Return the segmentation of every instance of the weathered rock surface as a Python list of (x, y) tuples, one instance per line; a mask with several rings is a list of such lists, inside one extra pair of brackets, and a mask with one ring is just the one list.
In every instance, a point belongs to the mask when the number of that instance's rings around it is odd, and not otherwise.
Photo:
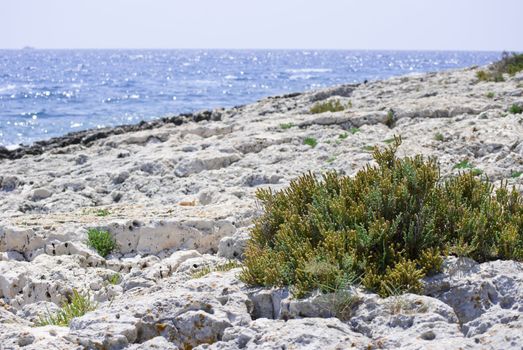
[[(318, 91), (267, 98), (253, 104), (226, 110), (205, 111), (131, 126), (84, 131), (10, 151), (0, 148), (0, 349), (239, 349), (370, 349), (521, 349), (523, 345), (523, 264), (511, 261), (497, 261), (479, 264), (466, 259), (447, 258), (444, 273), (425, 279), (425, 295), (405, 295), (383, 299), (355, 288), (349, 295), (329, 294), (294, 300), (287, 289), (263, 289), (247, 287), (237, 278), (240, 268), (227, 271), (229, 259), (241, 259), (254, 217), (260, 213), (254, 194), (258, 188), (282, 189), (295, 177), (309, 170), (317, 174), (333, 169), (351, 176), (371, 161), (370, 146), (385, 146), (394, 135), (402, 135), (401, 155), (423, 154), (438, 157), (443, 177), (458, 173), (454, 166), (465, 159), (496, 183), (503, 180), (520, 188), (523, 181), (523, 115), (506, 112), (511, 104), (523, 105), (521, 73), (500, 83), (478, 82), (474, 69), (402, 77), (356, 85), (346, 85)], [(71, 297), (74, 289), (87, 294), (98, 304), (96, 310), (73, 320), (70, 327), (36, 326), (40, 316), (56, 310)], [(117, 249), (104, 259), (85, 244), (89, 228), (107, 229), (117, 242)], [(346, 106), (350, 100), (353, 107), (334, 113), (310, 114), (312, 104), (330, 99), (338, 99)], [(303, 142), (307, 136), (317, 139), (317, 147), (310, 147)]]

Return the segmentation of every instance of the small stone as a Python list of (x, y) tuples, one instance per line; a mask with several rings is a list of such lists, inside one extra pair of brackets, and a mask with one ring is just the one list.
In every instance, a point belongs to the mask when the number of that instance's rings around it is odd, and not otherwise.
[(125, 171), (123, 171), (121, 172), (112, 178), (114, 179), (111, 181), (115, 184), (120, 184), (124, 182), (130, 176), (129, 172)]
[(32, 198), (35, 202), (36, 201), (48, 198), (53, 195), (53, 192), (48, 189), (44, 188), (39, 188), (34, 190), (33, 189)]
[(18, 344), (20, 347), (24, 347), (31, 344), (35, 341), (35, 336), (31, 334), (25, 333), (24, 333), (20, 335), (18, 339)]

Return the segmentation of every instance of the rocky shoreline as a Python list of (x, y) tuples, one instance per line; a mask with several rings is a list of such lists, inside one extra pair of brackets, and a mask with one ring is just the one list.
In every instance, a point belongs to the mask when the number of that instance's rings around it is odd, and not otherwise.
[[(443, 347), (469, 349), (521, 349), (523, 342), (523, 263), (502, 260), (480, 264), (466, 259), (446, 258), (444, 272), (424, 280), (425, 295), (394, 296), (384, 299), (359, 289), (354, 291), (359, 298), (346, 317), (340, 318), (331, 295), (315, 295), (296, 301), (287, 290), (248, 287), (236, 278), (240, 268), (221, 268), (241, 257), (253, 218), (261, 213), (253, 194), (259, 187), (284, 188), (294, 177), (309, 171), (318, 174), (334, 170), (351, 176), (371, 161), (371, 148), (386, 146), (396, 134), (403, 138), (400, 155), (420, 154), (437, 157), (443, 177), (470, 169), (498, 184), (503, 181), (520, 189), (523, 182), (523, 114), (511, 113), (511, 106), (523, 107), (523, 75), (507, 76), (504, 82), (483, 82), (476, 78), (478, 68), (416, 75), (269, 98), (244, 106), (177, 116), (133, 125), (75, 133), (11, 150), (0, 148), (0, 339), (1, 349), (192, 349), (346, 349), (438, 349)], [(88, 294), (97, 304), (96, 310), (73, 320), (69, 327), (37, 326), (39, 316), (54, 311), (71, 297), (73, 290)], [(117, 250), (104, 259), (86, 245), (88, 229), (108, 230), (117, 242)], [(310, 113), (311, 106), (337, 100), (344, 109), (336, 112)]]
[(206, 111), (208, 110), (197, 113), (189, 113), (171, 117), (166, 117), (150, 121), (143, 121), (137, 124), (121, 125), (114, 127), (108, 127), (97, 129), (91, 129), (69, 133), (63, 136), (51, 138), (52, 139), (38, 141), (30, 145), (21, 145), (14, 149), (10, 149), (0, 146), (0, 159), (18, 159), (28, 155), (38, 155), (69, 146), (78, 144), (87, 147), (91, 146), (95, 141), (115, 135), (152, 129), (161, 127), (168, 124), (179, 125), (190, 121), (195, 122), (214, 120), (219, 120), (219, 115), (218, 111)]

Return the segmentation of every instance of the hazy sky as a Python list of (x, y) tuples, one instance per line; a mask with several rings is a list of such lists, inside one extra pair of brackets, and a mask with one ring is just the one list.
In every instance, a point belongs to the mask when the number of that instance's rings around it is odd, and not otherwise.
[(523, 50), (523, 0), (286, 0), (0, 0), (0, 48), (20, 48), (26, 46), (41, 48), (303, 48), (364, 49), (511, 50)]

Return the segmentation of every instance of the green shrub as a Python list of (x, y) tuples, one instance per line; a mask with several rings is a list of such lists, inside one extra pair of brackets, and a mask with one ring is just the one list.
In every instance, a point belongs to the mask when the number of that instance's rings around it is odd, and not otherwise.
[(493, 81), (496, 82), (504, 82), (505, 80), (502, 74), (501, 73), (497, 73), (493, 75)]
[(421, 278), (425, 277), (424, 269), (420, 269), (418, 266), (419, 262), (408, 260), (401, 260), (395, 264), (393, 268), (387, 267), (386, 271), (379, 290), (380, 295), (392, 295), (397, 291), (402, 293), (406, 292), (411, 293), (420, 293), (422, 290)]
[(496, 191), (491, 183), (467, 171), (443, 182), (435, 159), (419, 156), (396, 159), (396, 150), (400, 143), (399, 138), (384, 150), (375, 149), (373, 155), (377, 166), (368, 165), (353, 177), (341, 176), (334, 172), (326, 173), (320, 180), (309, 172), (290, 182), (289, 188), (274, 193), (271, 189), (258, 189), (257, 197), (264, 209), (264, 214), (256, 220), (246, 251), (241, 279), (249, 284), (267, 286), (290, 286), (295, 296), (300, 297), (317, 288), (325, 292), (356, 276), (362, 285), (385, 296), (397, 291), (419, 292), (421, 288), (420, 279), (425, 275), (439, 272), (442, 260), (439, 252), (451, 253), (469, 257), (480, 262), (497, 259), (510, 259), (523, 260), (523, 199), (515, 189), (509, 191), (505, 182)]
[(356, 127), (351, 127), (349, 130), (350, 133), (354, 135), (356, 133), (360, 131), (360, 129)]
[(444, 135), (438, 132), (437, 132), (434, 137), (435, 140), (438, 141), (443, 141), (445, 140)]
[(479, 81), (489, 81), (500, 82), (505, 81), (505, 78), (503, 78), (503, 73), (497, 72), (480, 70), (476, 72), (476, 79), (477, 77)]
[(101, 230), (95, 229), (89, 229), (87, 234), (88, 236), (87, 245), (93, 248), (97, 251), (100, 256), (105, 257), (112, 251), (116, 248), (116, 242), (109, 232)]
[(343, 134), (339, 134), (339, 139), (342, 139), (343, 140), (347, 138), (348, 137), (348, 133), (341, 133)]
[(503, 52), (501, 60), (495, 62), (492, 66), (492, 71), (500, 73), (507, 73), (512, 76), (519, 72), (523, 70), (523, 54), (519, 54), (513, 53), (511, 54), (507, 52)]
[(477, 71), (476, 74), (477, 79), (481, 81), (489, 81), (490, 79), (490, 74), (483, 70), (479, 70), (481, 71)]
[(508, 111), (509, 113), (516, 114), (521, 114), (523, 111), (522, 107), (516, 104), (512, 104), (509, 108)]
[(55, 325), (68, 327), (73, 318), (82, 316), (88, 312), (96, 309), (96, 303), (91, 301), (89, 294), (81, 294), (74, 288), (72, 295), (69, 301), (63, 303), (61, 309), (54, 313), (47, 312), (46, 316), (40, 316), (37, 326)]
[[(345, 110), (346, 106), (343, 106), (339, 100), (330, 100), (323, 102), (319, 102), (313, 105), (310, 109), (310, 113), (315, 114), (317, 114), (327, 112), (334, 112), (341, 111)], [(351, 103), (350, 105), (347, 105), (347, 107), (351, 107)]]
[(310, 147), (314, 148), (317, 144), (318, 143), (316, 139), (312, 137), (306, 137), (303, 142), (305, 145), (309, 145)]
[(487, 98), (491, 99), (495, 97), (495, 93), (493, 92), (488, 92), (486, 95)]
[(423, 266), (425, 274), (429, 276), (437, 273), (441, 270), (443, 263), (443, 259), (440, 251), (437, 247), (433, 249), (427, 249), (423, 251), (418, 259), (420, 266)]
[(480, 81), (484, 81), (501, 82), (505, 81), (504, 77), (502, 72), (498, 72), (489, 70), (490, 71), (479, 70), (476, 74), (477, 79)]
[(518, 54), (514, 53), (510, 54), (507, 52), (503, 52), (500, 60), (494, 63), (489, 67), (488, 71), (482, 70), (476, 72), (476, 77), (481, 81), (488, 81), (501, 82), (505, 80), (502, 74), (508, 74), (512, 76), (519, 72), (523, 70), (523, 54)]
[(520, 177), (523, 173), (523, 171), (513, 171), (511, 174), (511, 178), (516, 178)]

